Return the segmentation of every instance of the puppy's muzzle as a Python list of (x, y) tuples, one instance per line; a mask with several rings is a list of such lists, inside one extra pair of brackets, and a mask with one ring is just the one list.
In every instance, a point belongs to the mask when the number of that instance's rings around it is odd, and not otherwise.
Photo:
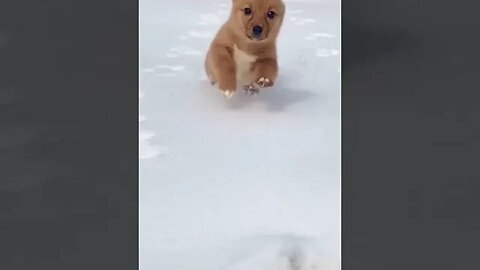
[(252, 29), (253, 36), (257, 38), (260, 37), (263, 31), (263, 27), (258, 25), (255, 25)]

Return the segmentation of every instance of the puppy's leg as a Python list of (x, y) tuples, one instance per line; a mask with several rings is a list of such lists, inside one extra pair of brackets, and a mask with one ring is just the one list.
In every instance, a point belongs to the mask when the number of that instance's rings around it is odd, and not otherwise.
[(231, 97), (236, 90), (236, 72), (235, 63), (231, 52), (228, 47), (219, 45), (214, 45), (210, 48), (209, 55), (209, 68), (213, 76), (213, 80), (218, 81), (218, 87), (226, 97)]
[(205, 72), (209, 81), (210, 81), (211, 85), (213, 85), (217, 83), (217, 80), (214, 75), (212, 71), (211, 64), (210, 56), (210, 52), (208, 52), (205, 61)]
[(276, 59), (270, 58), (265, 59), (260, 59), (253, 63), (252, 71), (251, 74), (252, 84), (262, 88), (269, 87), (273, 86), (278, 74), (278, 65)]

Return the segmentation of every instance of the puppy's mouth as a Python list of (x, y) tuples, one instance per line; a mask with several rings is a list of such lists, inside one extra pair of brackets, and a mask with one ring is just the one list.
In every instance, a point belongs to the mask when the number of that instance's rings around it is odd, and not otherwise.
[(251, 40), (254, 41), (261, 41), (266, 39), (268, 37), (264, 36), (254, 36), (247, 34), (246, 33), (246, 37)]

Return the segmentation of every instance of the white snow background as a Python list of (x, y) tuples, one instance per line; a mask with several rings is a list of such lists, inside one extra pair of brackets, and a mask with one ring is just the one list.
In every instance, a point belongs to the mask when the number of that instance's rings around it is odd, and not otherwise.
[(217, 29), (228, 16), (231, 0), (140, 0), (140, 254), (140, 266), (142, 270), (226, 270), (295, 269), (340, 270), (340, 14), (340, 0), (292, 0), (286, 1), (287, 12), (278, 42), (280, 74), (274, 88), (262, 90), (258, 96), (245, 96), (240, 88), (232, 99), (225, 98), (207, 82), (203, 69), (204, 55)]

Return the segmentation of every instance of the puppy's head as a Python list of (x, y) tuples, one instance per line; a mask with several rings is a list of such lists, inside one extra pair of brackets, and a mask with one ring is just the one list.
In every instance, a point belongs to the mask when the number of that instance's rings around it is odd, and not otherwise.
[(285, 4), (280, 0), (233, 0), (231, 19), (234, 23), (237, 34), (253, 41), (273, 40), (278, 36), (285, 12)]

